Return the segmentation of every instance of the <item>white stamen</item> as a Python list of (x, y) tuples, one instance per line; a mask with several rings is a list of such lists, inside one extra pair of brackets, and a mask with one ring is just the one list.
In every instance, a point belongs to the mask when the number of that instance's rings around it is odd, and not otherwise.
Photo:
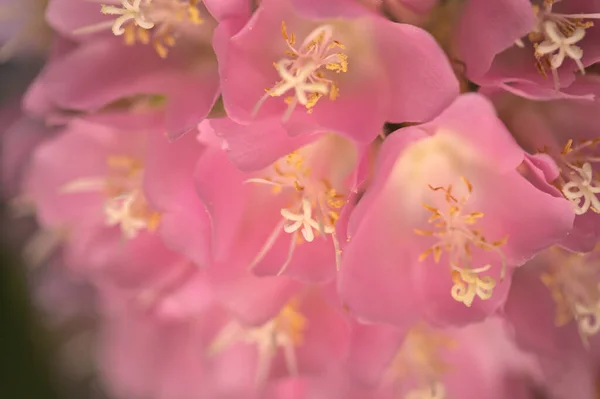
[(107, 22), (102, 22), (88, 26), (85, 26), (77, 29), (73, 31), (73, 34), (77, 35), (84, 34), (89, 34), (104, 31), (112, 28), (115, 22), (113, 21), (105, 21)]
[(444, 187), (429, 187), (434, 191), (442, 191), (449, 206), (447, 211), (425, 205), (425, 209), (433, 213), (428, 222), (434, 224), (435, 230), (414, 230), (418, 235), (435, 237), (439, 240), (420, 255), (419, 261), (423, 261), (432, 254), (435, 262), (439, 262), (443, 253), (447, 252), (452, 278), (454, 284), (451, 289), (452, 298), (468, 307), (472, 305), (473, 301), (476, 296), (483, 300), (489, 300), (497, 283), (492, 276), (479, 276), (491, 269), (492, 265), (488, 264), (478, 267), (474, 267), (471, 253), (473, 247), (488, 252), (494, 252), (498, 255), (500, 266), (500, 282), (505, 278), (507, 264), (505, 256), (500, 248), (504, 243), (505, 239), (494, 242), (488, 242), (483, 235), (471, 227), (482, 217), (484, 213), (474, 212), (465, 215), (462, 210), (469, 198), (472, 188), (470, 182), (463, 178), (466, 188), (466, 194), (458, 200), (452, 186)]
[(60, 187), (58, 193), (65, 194), (88, 193), (98, 193), (105, 197), (103, 208), (106, 226), (112, 226), (120, 225), (124, 238), (128, 239), (135, 238), (142, 229), (152, 230), (156, 228), (161, 215), (150, 210), (141, 189), (142, 179), (141, 167), (137, 165), (135, 160), (128, 157), (113, 156), (107, 160), (111, 171), (109, 175), (104, 177), (88, 177), (76, 179)]
[[(600, 19), (600, 13), (593, 13), (587, 14), (583, 13), (571, 14), (556, 13), (552, 11), (554, 5), (560, 1), (544, 1), (542, 5), (533, 5), (537, 18), (535, 26), (528, 36), (534, 47), (537, 60), (537, 67), (542, 76), (547, 77), (546, 68), (550, 68), (556, 91), (560, 89), (560, 82), (557, 70), (562, 66), (566, 57), (573, 60), (581, 74), (585, 74), (585, 66), (582, 60), (584, 53), (583, 49), (575, 45), (584, 38), (586, 29), (594, 25), (586, 20), (591, 19)], [(519, 47), (523, 47), (523, 40), (518, 40), (514, 43)]]
[(123, 0), (121, 8), (113, 6), (102, 5), (101, 12), (106, 15), (120, 15), (114, 22), (112, 28), (113, 34), (118, 36), (125, 33), (123, 26), (125, 23), (131, 20), (138, 26), (144, 29), (151, 29), (154, 27), (154, 23), (148, 20), (141, 8), (141, 0)]
[(290, 58), (281, 59), (275, 65), (281, 80), (264, 95), (259, 100), (255, 106), (252, 114), (256, 115), (267, 98), (281, 96), (292, 90), (294, 91), (294, 96), (290, 98), (288, 107), (283, 117), (284, 122), (288, 120), (298, 103), (304, 106), (309, 110), (315, 105), (317, 100), (313, 97), (330, 95), (334, 99), (336, 90), (334, 82), (323, 77), (321, 69), (329, 69), (338, 72), (346, 72), (347, 68), (346, 56), (341, 53), (330, 53), (335, 47), (344, 48), (341, 44), (333, 40), (333, 27), (329, 25), (324, 25), (317, 28), (308, 35), (297, 50), (294, 46), (295, 37), (287, 35), (285, 24), (282, 24), (282, 32), (286, 41)]
[(266, 255), (271, 249), (277, 240), (283, 230), (284, 225), (286, 220), (281, 220), (277, 225), (271, 234), (270, 234), (265, 243), (257, 255), (249, 265), (246, 270), (252, 270), (259, 262), (263, 260)]
[(577, 174), (574, 178), (563, 186), (562, 190), (563, 196), (573, 203), (576, 215), (583, 215), (590, 209), (597, 213), (600, 213), (600, 200), (597, 195), (600, 193), (600, 186), (594, 186), (592, 165), (588, 162), (587, 162), (580, 168), (568, 164)]
[(294, 234), (291, 238), (290, 245), (286, 259), (280, 270), (278, 271), (277, 275), (279, 276), (283, 274), (287, 269), (293, 258), (293, 256), (297, 243), (297, 236)]
[(255, 345), (258, 352), (258, 358), (255, 379), (257, 385), (262, 385), (267, 379), (270, 373), (272, 361), (278, 350), (282, 349), (288, 372), (292, 375), (298, 375), (298, 366), (295, 352), (296, 346), (300, 345), (304, 327), (306, 322), (302, 315), (289, 305), (286, 305), (278, 315), (261, 326), (247, 329), (237, 322), (229, 322), (212, 342), (208, 351), (210, 356), (217, 355), (239, 341)]
[[(585, 69), (581, 61), (583, 54), (583, 50), (574, 44), (585, 38), (585, 29), (577, 27), (571, 36), (565, 36), (558, 28), (557, 24), (551, 20), (544, 23), (544, 30), (547, 39), (536, 46), (536, 53), (540, 56), (551, 55), (550, 62), (552, 69), (558, 69), (563, 63), (566, 56), (573, 59), (582, 73), (585, 73)], [(559, 53), (552, 54), (557, 51)]]
[(106, 223), (109, 226), (119, 225), (126, 239), (131, 239), (136, 237), (140, 231), (148, 227), (148, 223), (146, 219), (142, 217), (136, 217), (132, 211), (132, 206), (137, 199), (135, 195), (128, 195), (121, 197), (117, 197), (109, 200), (105, 206), (105, 211), (107, 219)]
[(555, 325), (560, 328), (573, 321), (577, 326), (580, 337), (585, 347), (589, 348), (589, 338), (600, 332), (600, 290), (597, 255), (593, 252), (584, 254), (574, 253), (555, 247), (548, 251), (547, 268), (540, 276), (541, 281), (547, 286), (556, 304)]
[(74, 180), (64, 185), (59, 189), (59, 193), (65, 194), (70, 193), (98, 192), (101, 192), (107, 189), (107, 182), (105, 177), (90, 177), (88, 178), (82, 178)]

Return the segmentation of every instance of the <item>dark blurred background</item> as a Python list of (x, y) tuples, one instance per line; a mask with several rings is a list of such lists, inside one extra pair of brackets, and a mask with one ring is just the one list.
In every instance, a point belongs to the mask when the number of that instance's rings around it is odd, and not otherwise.
[[(7, 192), (0, 184), (0, 295), (1, 334), (0, 345), (0, 398), (21, 399), (35, 398), (40, 399), (98, 399), (104, 396), (94, 376), (93, 361), (94, 322), (92, 290), (76, 282), (60, 283), (60, 266), (50, 258), (34, 268), (25, 264), (22, 254), (25, 246), (35, 235), (37, 228), (32, 217), (16, 217), (10, 204), (9, 198), (13, 193)], [(42, 61), (39, 57), (19, 57), (0, 64), (0, 157), (5, 157), (6, 151), (3, 139), (13, 124), (21, 121), (20, 104), (22, 95), (30, 83), (41, 69)], [(57, 315), (47, 309), (60, 307)], [(6, 170), (2, 170), (2, 184), (6, 176)]]

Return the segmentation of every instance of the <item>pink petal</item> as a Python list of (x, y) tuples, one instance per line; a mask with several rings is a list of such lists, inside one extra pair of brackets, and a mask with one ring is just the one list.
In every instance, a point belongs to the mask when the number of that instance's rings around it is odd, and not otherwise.
[(577, 350), (581, 350), (581, 341), (576, 329), (573, 324), (562, 327), (555, 327), (555, 319), (556, 305), (551, 296), (550, 290), (542, 283), (540, 276), (543, 270), (546, 254), (542, 254), (515, 272), (512, 285), (504, 310), (505, 316), (513, 326), (515, 331), (517, 342), (526, 349), (545, 354), (555, 356), (562, 352)]
[(393, 135), (388, 138), (380, 155), (377, 178), (357, 204), (349, 220), (348, 233), (349, 244), (344, 248), (341, 270), (338, 276), (338, 288), (343, 302), (358, 319), (373, 322), (386, 322), (405, 328), (415, 322), (419, 315), (419, 299), (415, 293), (413, 281), (413, 268), (409, 266), (418, 258), (419, 254), (412, 244), (399, 246), (399, 243), (412, 241), (415, 235), (409, 226), (398, 230), (405, 223), (396, 220), (395, 215), (389, 215), (388, 210), (394, 208), (389, 195), (382, 195), (386, 181), (395, 161), (395, 152), (400, 151), (414, 141), (423, 137), (423, 132), (411, 131), (403, 135)]
[(168, 246), (175, 250), (180, 251), (200, 266), (207, 266), (210, 261), (210, 222), (206, 211), (196, 192), (194, 180), (194, 173), (196, 164), (204, 149), (192, 134), (170, 144), (160, 132), (154, 132), (149, 137), (148, 147), (146, 156), (147, 160), (144, 173), (144, 186), (147, 199), (154, 209), (161, 212), (160, 230)]
[(313, 140), (314, 137), (304, 135), (299, 137), (291, 138), (283, 127), (279, 118), (274, 118), (259, 120), (249, 125), (240, 125), (228, 118), (211, 119), (209, 123), (217, 136), (221, 137), (226, 143), (228, 155), (233, 163), (240, 169), (244, 171), (253, 171), (265, 168), (269, 166), (278, 159)]
[(384, 373), (404, 340), (406, 331), (385, 325), (364, 325), (356, 323), (352, 323), (352, 330), (350, 346), (348, 358), (348, 368), (353, 377), (362, 382), (375, 386), (379, 384)]
[(489, 69), (495, 56), (504, 50), (514, 45), (515, 41), (527, 35), (532, 29), (536, 20), (529, 0), (513, 0), (491, 3), (479, 0), (473, 0), (466, 2), (461, 15), (456, 40), (458, 53), (461, 60), (465, 62), (468, 76), (472, 78), (481, 76)]
[(371, 24), (376, 36), (375, 41), (381, 60), (387, 72), (387, 84), (391, 85), (392, 96), (389, 103), (389, 108), (386, 113), (386, 121), (398, 123), (405, 122), (425, 122), (436, 116), (449, 105), (459, 95), (459, 86), (451, 66), (444, 53), (431, 36), (425, 31), (414, 26), (394, 23), (373, 17)]
[[(106, 160), (109, 155), (120, 154), (131, 155), (139, 151), (139, 135), (120, 136), (117, 131), (82, 121), (74, 121), (59, 135), (40, 146), (33, 155), (33, 160), (27, 180), (26, 192), (33, 197), (37, 205), (38, 217), (42, 224), (51, 227), (59, 227), (69, 225), (104, 225), (103, 199), (102, 194), (97, 192), (61, 193), (61, 187), (77, 179), (92, 177), (105, 177), (107, 172)], [(76, 167), (65, 167), (65, 163)]]
[(196, 60), (193, 68), (183, 68), (190, 63), (189, 55), (179, 54), (174, 51), (167, 60), (161, 60), (151, 47), (138, 45), (130, 47), (109, 38), (104, 40), (97, 40), (77, 49), (62, 59), (50, 64), (43, 76), (45, 90), (57, 105), (66, 109), (95, 111), (117, 100), (140, 95), (165, 95), (167, 99), (166, 117), (167, 129), (174, 140), (182, 134), (195, 129), (198, 123), (207, 115), (218, 96), (218, 75), (216, 63), (211, 59)]

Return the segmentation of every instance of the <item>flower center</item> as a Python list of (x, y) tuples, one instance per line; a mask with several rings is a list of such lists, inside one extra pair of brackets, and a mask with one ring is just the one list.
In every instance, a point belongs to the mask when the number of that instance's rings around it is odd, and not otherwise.
[(256, 379), (256, 383), (263, 383), (268, 377), (272, 361), (280, 348), (283, 352), (288, 372), (293, 375), (298, 375), (298, 368), (296, 356), (296, 348), (302, 345), (305, 330), (307, 326), (307, 319), (298, 311), (299, 304), (298, 300), (293, 300), (284, 306), (277, 316), (258, 327), (248, 328), (234, 321), (225, 326), (223, 330), (219, 333), (211, 345), (209, 352), (214, 355), (219, 353), (236, 343), (243, 342), (256, 345), (258, 352), (258, 361)]
[(312, 243), (316, 237), (330, 235), (332, 239), (336, 253), (336, 264), (339, 265), (339, 244), (335, 235), (335, 225), (339, 217), (339, 213), (344, 204), (346, 196), (336, 191), (327, 178), (316, 179), (312, 176), (311, 169), (305, 165), (304, 159), (300, 153), (295, 151), (274, 163), (271, 169), (271, 176), (264, 178), (252, 178), (245, 181), (249, 183), (262, 184), (273, 186), (273, 192), (277, 194), (285, 190), (291, 194), (291, 202), (289, 207), (280, 209), (282, 219), (258, 255), (248, 268), (253, 268), (269, 251), (282, 231), (293, 235), (290, 245), (287, 258), (278, 275), (283, 273), (291, 261), (297, 244), (304, 242)]
[(61, 193), (104, 192), (106, 196), (104, 203), (105, 222), (106, 226), (119, 226), (125, 238), (130, 239), (134, 238), (143, 230), (155, 231), (160, 221), (160, 214), (150, 209), (142, 190), (143, 166), (138, 160), (125, 156), (110, 156), (107, 160), (110, 172), (108, 176), (100, 177), (87, 177), (71, 181), (61, 188)]
[(313, 108), (323, 96), (328, 96), (330, 100), (335, 100), (339, 93), (338, 85), (324, 75), (326, 70), (338, 73), (347, 72), (348, 65), (347, 56), (343, 53), (333, 51), (337, 49), (345, 49), (344, 45), (333, 39), (333, 27), (329, 25), (324, 25), (317, 28), (308, 35), (298, 49), (294, 47), (296, 40), (295, 35), (287, 33), (286, 24), (282, 21), (282, 34), (289, 49), (284, 53), (288, 56), (273, 64), (282, 80), (266, 91), (265, 95), (259, 100), (252, 113), (256, 114), (266, 99), (270, 97), (279, 97), (293, 90), (293, 95), (284, 98), (289, 107), (283, 117), (284, 121), (288, 120), (298, 103), (305, 107), (309, 113), (313, 111)]
[(472, 185), (466, 178), (461, 177), (466, 189), (464, 195), (458, 200), (452, 192), (453, 187), (449, 184), (447, 188), (429, 186), (432, 191), (444, 193), (448, 208), (443, 210), (424, 204), (424, 208), (433, 213), (428, 221), (435, 228), (431, 230), (414, 229), (415, 233), (419, 235), (435, 237), (439, 241), (419, 255), (419, 261), (423, 261), (433, 254), (434, 261), (438, 263), (444, 251), (448, 254), (452, 279), (454, 283), (451, 292), (452, 298), (470, 308), (476, 295), (483, 300), (490, 299), (497, 282), (492, 276), (480, 276), (493, 266), (489, 264), (476, 268), (472, 263), (472, 249), (477, 248), (484, 251), (492, 251), (497, 253), (501, 262), (501, 279), (503, 279), (506, 271), (506, 263), (503, 253), (499, 248), (506, 243), (507, 237), (494, 242), (488, 242), (481, 232), (471, 227), (485, 215), (480, 212), (472, 212), (464, 215), (463, 209), (472, 191)]
[[(600, 19), (600, 13), (580, 14), (565, 14), (553, 12), (553, 5), (561, 0), (544, 0), (542, 6), (533, 5), (533, 9), (537, 17), (537, 22), (533, 30), (528, 34), (528, 39), (533, 45), (537, 68), (542, 76), (547, 77), (547, 68), (551, 71), (556, 91), (560, 89), (560, 83), (557, 70), (561, 67), (567, 57), (573, 60), (581, 73), (585, 75), (585, 68), (581, 60), (583, 56), (583, 49), (575, 44), (584, 38), (587, 29), (595, 24), (587, 19)], [(520, 47), (524, 47), (524, 43), (520, 39), (515, 43)]]
[(557, 182), (557, 186), (561, 191), (565, 198), (572, 202), (576, 215), (582, 215), (586, 213), (590, 210), (596, 213), (600, 213), (600, 180), (597, 173), (594, 177), (595, 169), (593, 165), (600, 163), (600, 157), (598, 153), (600, 138), (591, 140), (585, 140), (573, 147), (573, 140), (569, 140), (561, 152), (559, 156), (555, 157), (561, 173)]
[(444, 350), (452, 349), (456, 346), (456, 342), (445, 335), (432, 329), (426, 325), (420, 323), (409, 330), (402, 345), (396, 354), (384, 377), (384, 383), (410, 384), (404, 399), (444, 399), (446, 395), (446, 388), (440, 381), (441, 376), (447, 372), (450, 367), (441, 357)]
[(200, 25), (203, 21), (198, 6), (201, 0), (121, 0), (121, 6), (101, 4), (101, 13), (106, 15), (117, 16), (114, 20), (80, 28), (74, 33), (90, 33), (110, 28), (115, 36), (124, 36), (126, 45), (132, 45), (139, 41), (144, 44), (152, 44), (159, 56), (165, 58), (168, 54), (169, 48), (174, 46), (179, 35), (178, 28), (182, 24)]
[(555, 326), (560, 327), (566, 325), (574, 320), (576, 323), (583, 342), (587, 347), (589, 337), (593, 336), (600, 331), (600, 285), (598, 281), (598, 268), (593, 266), (598, 264), (599, 246), (594, 252), (587, 254), (572, 253), (554, 246), (551, 251), (552, 260), (547, 271), (541, 274), (540, 278), (550, 291), (556, 305)]

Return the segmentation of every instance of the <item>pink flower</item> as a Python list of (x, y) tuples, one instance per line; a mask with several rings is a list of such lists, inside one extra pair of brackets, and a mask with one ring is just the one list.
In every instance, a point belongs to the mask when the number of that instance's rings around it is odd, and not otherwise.
[(425, 121), (433, 117), (457, 95), (458, 85), (451, 68), (443, 53), (427, 33), (415, 27), (390, 22), (351, 1), (338, 0), (326, 3), (313, 1), (263, 0), (250, 21), (243, 27), (238, 24), (222, 25), (219, 29), (223, 32), (215, 34), (215, 44), (223, 87), (223, 100), (228, 116), (238, 123), (248, 124), (257, 119), (276, 117), (286, 122), (286, 128), (292, 134), (313, 130), (315, 125), (340, 134), (345, 134), (361, 142), (368, 142), (374, 139), (385, 122)]
[(146, 198), (151, 207), (161, 214), (159, 232), (165, 244), (171, 249), (185, 256), (198, 266), (203, 267), (209, 265), (211, 261), (210, 244), (210, 220), (206, 209), (197, 194), (194, 178), (196, 166), (207, 147), (199, 142), (194, 134), (190, 134), (170, 144), (162, 134), (154, 134), (150, 133), (147, 140), (145, 157), (147, 161), (144, 171), (143, 190)]
[(174, 1), (162, 0), (108, 0), (102, 3), (92, 2), (83, 2), (75, 0), (51, 0), (46, 13), (49, 24), (63, 36), (83, 42), (100, 37), (117, 36), (122, 36), (125, 44), (131, 45), (137, 42), (151, 45), (161, 57), (165, 58), (171, 48), (176, 46), (178, 41), (197, 41), (199, 37), (204, 39), (214, 25), (214, 21), (203, 5), (203, 1), (195, 0), (178, 0)]
[(54, 139), (46, 142), (36, 150), (28, 178), (26, 192), (36, 200), (39, 220), (43, 226), (50, 227), (68, 226), (77, 230), (82, 231), (90, 227), (117, 226), (125, 238), (135, 238), (141, 231), (154, 230), (158, 227), (159, 215), (149, 207), (142, 190), (144, 163), (144, 152), (148, 134), (143, 131), (127, 133), (83, 120), (74, 120)]
[(350, 216), (348, 231), (349, 242), (343, 250), (342, 264), (338, 281), (342, 300), (359, 319), (391, 323), (403, 327), (422, 317), (434, 325), (463, 324), (482, 319), (498, 310), (503, 304), (509, 287), (511, 271), (541, 250), (564, 238), (572, 227), (574, 215), (568, 202), (539, 190), (518, 173), (517, 168), (523, 163), (525, 155), (496, 117), (490, 103), (479, 95), (464, 95), (431, 123), (400, 130), (387, 138), (381, 149), (378, 168), (370, 186)]
[[(67, 264), (84, 274), (99, 286), (114, 286), (126, 291), (143, 301), (160, 296), (185, 279), (194, 268), (190, 261), (167, 247), (165, 242), (201, 264), (207, 264), (209, 257), (207, 219), (202, 205), (193, 194), (193, 178), (194, 162), (200, 154), (201, 146), (192, 136), (169, 147), (159, 129), (120, 130), (83, 120), (74, 120), (56, 137), (39, 146), (35, 152), (27, 178), (25, 194), (34, 201), (38, 219), (43, 228), (57, 232), (63, 239)], [(166, 166), (162, 163), (175, 156), (182, 162)], [(164, 145), (157, 151), (154, 136), (158, 136)], [(150, 115), (143, 115), (145, 122), (151, 124), (156, 120)], [(165, 191), (170, 183), (178, 183), (177, 190)], [(188, 205), (188, 209), (184, 216), (180, 207)], [(173, 181), (164, 180), (164, 173), (169, 174)], [(150, 192), (151, 202), (145, 195)]]
[[(337, 271), (339, 243), (335, 234), (335, 225), (353, 185), (361, 154), (357, 146), (341, 136), (317, 132), (310, 136), (290, 138), (277, 119), (270, 118), (249, 126), (239, 125), (229, 120), (213, 120), (210, 124), (217, 134), (222, 135), (233, 161), (251, 172), (241, 172), (227, 158), (227, 154), (219, 148), (212, 149), (212, 156), (202, 157), (196, 174), (199, 193), (211, 216), (213, 228), (213, 251), (216, 263), (225, 263), (224, 267), (234, 270), (234, 262), (259, 275), (285, 275), (309, 282), (331, 281)], [(210, 174), (212, 170), (219, 170), (218, 177)], [(254, 144), (258, 151), (251, 151)]]
[(270, 379), (292, 376), (292, 377), (318, 375), (339, 369), (344, 359), (348, 343), (348, 325), (344, 316), (337, 307), (332, 306), (318, 288), (308, 288), (299, 291), (290, 301), (282, 305), (270, 319), (257, 325), (248, 325), (233, 319), (216, 336), (209, 351), (214, 356), (237, 350), (241, 351), (251, 347), (256, 364), (250, 369), (257, 385), (261, 386)]
[[(195, 129), (198, 122), (208, 115), (219, 94), (219, 81), (216, 61), (209, 46), (215, 22), (195, 1), (166, 2), (162, 0), (151, 2), (135, 0), (113, 1), (113, 5), (105, 5), (69, 0), (54, 0), (47, 13), (53, 26), (68, 37), (81, 43), (74, 51), (51, 62), (39, 78), (46, 94), (58, 107), (73, 110), (92, 112), (100, 110), (116, 102), (151, 96), (160, 101), (155, 106), (165, 107), (167, 129), (171, 138), (177, 138), (182, 134)], [(124, 41), (115, 36), (124, 36)], [(88, 33), (101, 32), (95, 35)]]
[[(491, 318), (484, 322), (461, 328), (436, 329), (422, 322), (417, 323), (404, 332), (387, 327), (374, 325), (355, 325), (348, 360), (354, 377), (371, 385), (386, 398), (417, 398), (440, 399), (452, 397), (475, 398), (479, 397), (492, 398), (520, 397), (524, 399), (530, 397), (529, 387), (543, 381), (536, 358), (519, 350), (512, 341), (505, 322), (499, 318)], [(519, 376), (518, 380), (508, 381), (508, 376)]]
[[(511, 0), (490, 3), (483, 0), (467, 0), (464, 4), (459, 16), (456, 34), (454, 38), (458, 58), (465, 63), (468, 77), (478, 83), (481, 78), (487, 73), (495, 59), (501, 57), (501, 53), (514, 45), (516, 41), (530, 32), (535, 23), (535, 18), (530, 0)], [(519, 68), (519, 64), (513, 66)]]
[[(206, 352), (211, 340), (224, 316), (211, 295), (210, 288), (202, 276), (190, 279), (189, 290), (183, 289), (172, 295), (169, 301), (164, 301), (151, 312), (139, 307), (123, 306), (123, 301), (110, 291), (103, 291), (105, 318), (101, 328), (98, 346), (98, 366), (99, 372), (110, 393), (118, 397), (164, 399), (216, 398), (214, 379), (210, 374)], [(235, 368), (230, 367), (230, 372), (235, 374)], [(172, 309), (181, 309), (176, 314)], [(230, 361), (229, 366), (236, 365)]]
[[(84, 298), (61, 291), (73, 279), (94, 291), (100, 317), (96, 367), (110, 397), (134, 399), (492, 399), (546, 397), (595, 399), (600, 327), (600, 211), (598, 105), (589, 100), (599, 89), (600, 46), (596, 42), (596, 0), (447, 0), (47, 0), (46, 19), (55, 32), (46, 65), (23, 98), (24, 119), (2, 134), (2, 193), (13, 199), (14, 209), (35, 214), (40, 228), (23, 250), (31, 265), (61, 266), (40, 295), (65, 308), (56, 315), (68, 317), (80, 308), (60, 302)], [(14, 110), (1, 108), (0, 119)], [(9, 232), (19, 237), (21, 225)]]
[[(521, 31), (524, 24), (530, 23), (528, 32), (520, 32), (521, 37), (513, 37), (515, 44), (509, 47), (506, 40), (511, 40), (509, 36), (503, 36), (506, 50), (496, 56), (489, 70), (485, 66), (489, 64), (470, 58), (475, 66), (471, 72), (472, 80), (483, 86), (497, 86), (521, 96), (534, 99), (542, 99), (572, 97), (590, 98), (597, 92), (600, 86), (589, 81), (585, 82), (582, 88), (576, 80), (577, 75), (586, 73), (586, 67), (600, 61), (600, 48), (597, 44), (599, 39), (600, 31), (594, 24), (594, 20), (600, 18), (595, 2), (586, 0), (564, 1), (551, 0), (530, 5), (528, 1), (516, 1), (514, 11), (520, 10), (512, 14), (512, 22), (508, 27), (519, 26), (519, 29), (508, 31), (514, 33)], [(524, 7), (533, 7), (527, 14), (523, 9)], [(505, 31), (501, 28), (496, 31), (504, 35)], [(471, 22), (477, 20), (474, 12)], [(468, 37), (468, 31), (464, 30), (464, 37)], [(470, 41), (464, 41), (466, 49)]]
[(89, 2), (74, 0), (50, 0), (46, 15), (49, 24), (62, 35), (84, 42), (99, 35), (108, 35), (123, 36), (127, 43), (138, 41), (147, 44), (151, 43), (161, 56), (166, 55), (171, 47), (177, 46), (177, 41), (195, 40), (206, 35), (211, 29), (205, 29), (207, 24), (209, 28), (214, 27), (214, 19), (219, 20), (227, 18), (249, 16), (251, 0), (107, 0), (103, 2)]
[(567, 239), (561, 244), (575, 251), (588, 251), (594, 248), (600, 239), (600, 186), (597, 182), (600, 171), (600, 135), (597, 130), (597, 115), (600, 109), (597, 103), (565, 100), (537, 103), (530, 101), (516, 101), (514, 96), (491, 93), (490, 95), (501, 111), (502, 118), (525, 149), (531, 153), (540, 154), (552, 158), (558, 168), (547, 175), (546, 180), (554, 185), (553, 189), (570, 201), (576, 214), (574, 228)]
[(513, 324), (519, 344), (528, 349), (545, 356), (590, 356), (590, 352), (583, 349), (590, 349), (598, 355), (600, 347), (597, 335), (600, 330), (600, 269), (598, 265), (600, 251), (584, 254), (573, 253), (558, 247), (553, 247), (539, 255), (525, 265), (515, 274), (504, 312), (508, 320)]

